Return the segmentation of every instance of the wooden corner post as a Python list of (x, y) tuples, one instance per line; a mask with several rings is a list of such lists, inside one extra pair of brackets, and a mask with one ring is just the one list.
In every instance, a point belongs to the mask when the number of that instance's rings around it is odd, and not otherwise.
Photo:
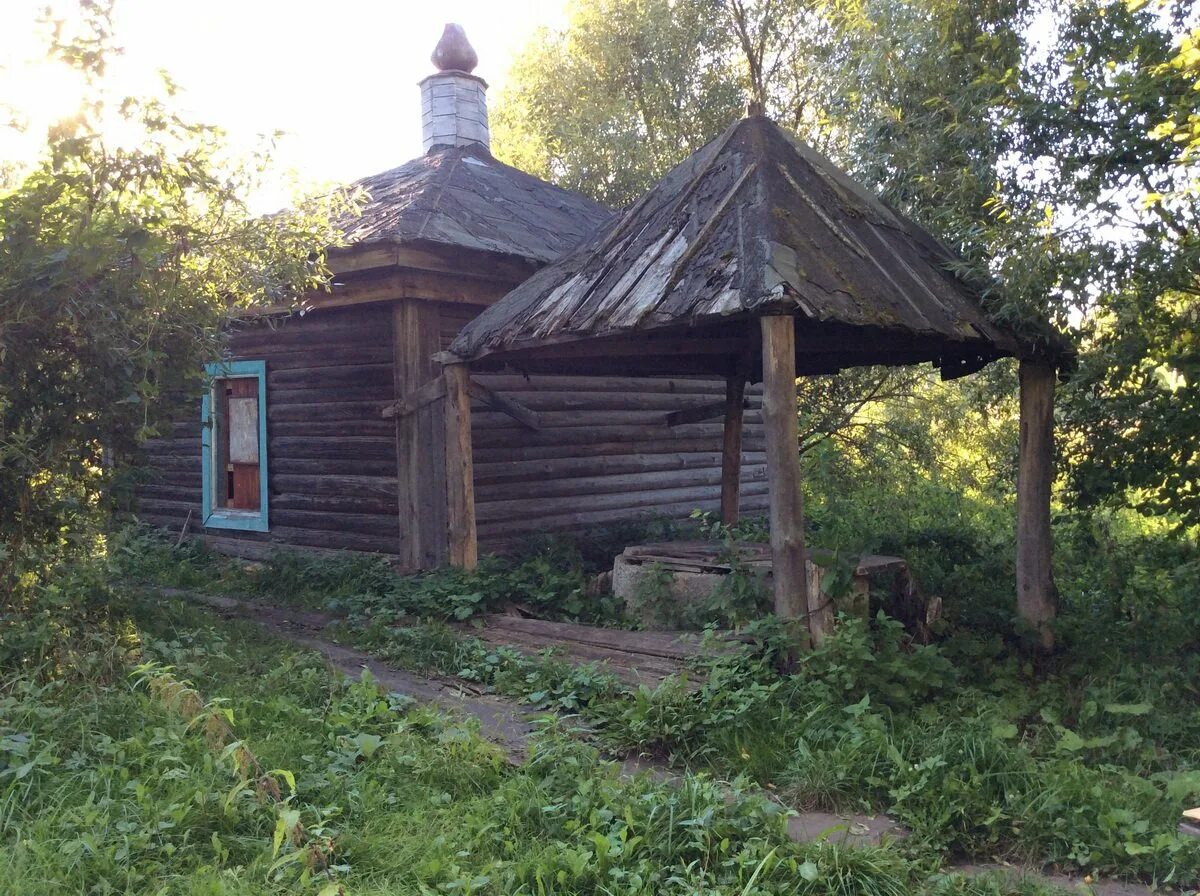
[(1041, 648), (1049, 651), (1054, 643), (1052, 625), (1057, 609), (1057, 594), (1052, 571), (1052, 540), (1050, 518), (1053, 471), (1053, 421), (1055, 369), (1048, 363), (1022, 360), (1019, 365), (1020, 421), (1017, 503), (1016, 574), (1018, 615), (1036, 630)]
[[(797, 408), (794, 317), (782, 315), (761, 317), (763, 384), (763, 419), (765, 432), (769, 487), (770, 537), (773, 564), (775, 613), (782, 618), (799, 618), (805, 610), (808, 592), (803, 523)], [(808, 607), (810, 632), (816, 641), (825, 633), (812, 630), (817, 615)]]
[(449, 551), (449, 561), (453, 565), (473, 570), (477, 565), (478, 555), (474, 499), (473, 460), (472, 452), (469, 368), (464, 363), (445, 366), (444, 375), (446, 382), (445, 415), (445, 449), (447, 480)]
[[(395, 415), (398, 501), (399, 557), (402, 568), (414, 571), (442, 566), (447, 561), (446, 530), (446, 479), (442, 410), (435, 401)], [(441, 381), (441, 367), (432, 359), (439, 347), (440, 314), (435, 303), (403, 299), (393, 306), (393, 351), (394, 397), (398, 400)]]
[(745, 377), (737, 372), (728, 378), (726, 384), (726, 401), (724, 414), (721, 489), (721, 522), (727, 526), (733, 526), (739, 521), (740, 485)]

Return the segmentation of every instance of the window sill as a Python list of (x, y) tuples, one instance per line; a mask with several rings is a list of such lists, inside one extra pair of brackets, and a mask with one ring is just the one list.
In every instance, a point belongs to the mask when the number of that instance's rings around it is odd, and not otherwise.
[(210, 513), (204, 520), (203, 524), (204, 528), (226, 529), (264, 532), (269, 531), (268, 520), (265, 512), (259, 511), (244, 511), (223, 509)]

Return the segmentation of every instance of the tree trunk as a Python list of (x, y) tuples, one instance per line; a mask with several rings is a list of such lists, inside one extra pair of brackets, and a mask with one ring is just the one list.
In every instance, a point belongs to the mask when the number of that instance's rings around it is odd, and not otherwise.
[(1055, 369), (1049, 364), (1022, 360), (1019, 367), (1020, 399), (1020, 430), (1017, 508), (1017, 538), (1016, 551), (1017, 601), (1019, 617), (1037, 632), (1039, 646), (1045, 651), (1054, 646), (1052, 625), (1057, 609), (1057, 595), (1052, 572), (1052, 540), (1050, 522), (1051, 487), (1053, 479), (1053, 417)]

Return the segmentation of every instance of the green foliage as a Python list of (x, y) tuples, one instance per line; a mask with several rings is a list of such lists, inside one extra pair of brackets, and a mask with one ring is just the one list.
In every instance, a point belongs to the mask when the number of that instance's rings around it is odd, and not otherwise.
[(323, 282), (323, 248), (338, 241), (330, 217), (344, 208), (340, 196), (300, 204), (296, 210), (265, 218), (251, 215), (244, 204), (267, 162), (266, 152), (244, 162), (230, 158), (219, 130), (190, 122), (176, 111), (169, 79), (158, 97), (112, 97), (103, 84), (105, 61), (119, 50), (112, 35), (110, 2), (83, 4), (78, 33), (56, 28), (49, 55), (78, 70), (87, 85), (78, 115), (51, 128), (40, 159), (0, 188), (0, 489), (0, 583), (10, 584), (27, 552), (44, 552), (50, 545), (79, 548), (121, 481), (137, 445), (161, 430), (175, 398), (198, 393), (203, 363), (221, 356), (220, 327), (231, 314), (253, 303), (285, 303)]
[(629, 205), (671, 166), (707, 142), (736, 117), (743, 103), (736, 70), (725, 56), (724, 21), (713, 13), (713, 4), (697, 0), (670, 3), (665, 0), (598, 0), (573, 5), (566, 32), (537, 31), (509, 78), (514, 86), (505, 92), (493, 113), (493, 143), (497, 156), (529, 172), (590, 195), (614, 208)]
[[(742, 781), (726, 786), (707, 776), (684, 774), (675, 782), (620, 778), (614, 765), (555, 727), (547, 728), (524, 767), (511, 768), (467, 726), (399, 695), (382, 693), (368, 675), (357, 681), (334, 677), (318, 656), (284, 647), (247, 626), (216, 621), (205, 613), (160, 598), (110, 604), (116, 627), (129, 634), (120, 660), (101, 675), (99, 662), (60, 667), (50, 662), (0, 668), (0, 893), (152, 892), (221, 894), (335, 893), (593, 893), (924, 894), (929, 863), (892, 848), (845, 848), (830, 843), (792, 844), (784, 834), (785, 810)], [(1029, 893), (1033, 890), (939, 874), (928, 886), (936, 893)], [(102, 640), (79, 618), (75, 657), (101, 649)], [(100, 573), (77, 569), (58, 586), (72, 592), (87, 589)], [(73, 592), (68, 606), (86, 602)], [(732, 704), (726, 718), (741, 718)]]

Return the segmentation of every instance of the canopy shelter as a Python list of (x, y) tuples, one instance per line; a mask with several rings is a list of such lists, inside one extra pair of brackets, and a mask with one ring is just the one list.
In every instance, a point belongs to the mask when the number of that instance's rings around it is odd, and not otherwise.
[(796, 375), (830, 373), (852, 366), (934, 363), (946, 378), (968, 374), (1001, 357), (1021, 358), (1021, 451), (1019, 493), (1018, 588), (1022, 612), (1048, 635), (1054, 603), (1049, 561), (1049, 495), (1052, 445), (1051, 424), (1055, 368), (1069, 349), (1051, 330), (1022, 335), (989, 320), (981, 305), (985, 285), (964, 280), (961, 261), (920, 227), (875, 197), (819, 154), (761, 115), (745, 118), (670, 172), (634, 206), (570, 254), (544, 268), (468, 324), (440, 358), (446, 365), (448, 446), (452, 559), (470, 565), (475, 553), (470, 456), (468, 371), (509, 368), (531, 373), (657, 375), (715, 374), (726, 378), (725, 418), (722, 513), (725, 522), (736, 521), (743, 391), (747, 382), (763, 382), (776, 612), (785, 617), (806, 616), (814, 639), (822, 637), (831, 622), (807, 588), (798, 445)]

